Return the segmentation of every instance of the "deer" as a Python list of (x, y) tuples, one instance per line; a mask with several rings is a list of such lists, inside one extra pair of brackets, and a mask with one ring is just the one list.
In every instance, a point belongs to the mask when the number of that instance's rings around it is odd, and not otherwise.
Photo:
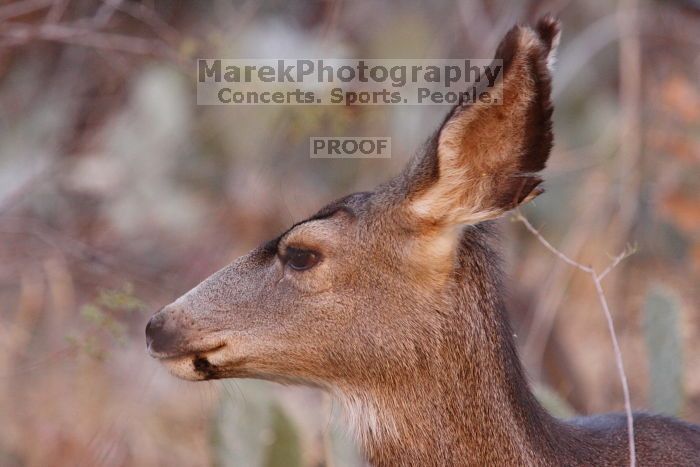
[[(550, 415), (533, 395), (521, 363), (506, 312), (498, 243), (498, 218), (543, 193), (541, 175), (553, 146), (551, 87), (551, 69), (560, 34), (559, 20), (546, 15), (533, 26), (516, 25), (504, 36), (494, 56), (503, 63), (503, 73), (492, 92), (503, 104), (458, 103), (400, 174), (370, 191), (351, 194), (329, 204), (313, 215), (234, 261), (152, 316), (146, 327), (147, 351), (177, 377), (193, 381), (229, 378), (250, 378), (315, 387), (328, 392), (342, 407), (350, 429), (370, 464), (378, 466), (509, 465), (546, 466), (616, 466), (632, 463), (624, 412), (563, 420)], [(700, 427), (671, 417), (635, 412), (633, 416), (637, 466), (700, 465)]]

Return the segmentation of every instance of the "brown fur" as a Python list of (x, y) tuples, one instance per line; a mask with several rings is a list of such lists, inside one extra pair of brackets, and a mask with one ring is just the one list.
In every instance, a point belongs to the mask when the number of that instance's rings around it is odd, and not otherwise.
[[(544, 167), (552, 145), (549, 61), (558, 37), (558, 23), (545, 17), (534, 30), (519, 26), (508, 32), (496, 55), (505, 62), (505, 75), (498, 89), (503, 98), (503, 106), (456, 106), (422, 153), (400, 176), (371, 192), (354, 194), (336, 202), (218, 272), (152, 318), (147, 328), (149, 351), (179, 377), (194, 380), (236, 377), (250, 377), (322, 387), (336, 396), (345, 407), (350, 426), (372, 464), (384, 466), (475, 465), (623, 465), (629, 462), (624, 415), (607, 415), (563, 421), (551, 417), (532, 396), (518, 358), (504, 308), (497, 249), (491, 219), (540, 193), (538, 172)], [(635, 428), (638, 465), (697, 465), (700, 457), (700, 428), (669, 418), (635, 414)], [(313, 250), (321, 260), (309, 270), (297, 271), (284, 262), (288, 247)]]

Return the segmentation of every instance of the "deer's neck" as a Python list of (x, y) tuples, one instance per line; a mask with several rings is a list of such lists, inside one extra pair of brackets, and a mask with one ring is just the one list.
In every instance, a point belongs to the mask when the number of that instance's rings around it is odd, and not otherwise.
[(346, 409), (369, 459), (375, 465), (555, 465), (560, 454), (570, 446), (574, 447), (576, 440), (569, 428), (546, 413), (532, 395), (522, 371), (498, 289), (498, 272), (493, 266), (493, 256), (485, 249), (489, 262), (470, 251), (460, 273), (470, 277), (462, 277), (451, 301), (450, 309), (441, 310), (445, 317), (439, 339), (425, 344), (419, 351), (425, 352), (424, 365), (418, 366), (414, 372), (396, 376), (380, 387), (345, 395)]

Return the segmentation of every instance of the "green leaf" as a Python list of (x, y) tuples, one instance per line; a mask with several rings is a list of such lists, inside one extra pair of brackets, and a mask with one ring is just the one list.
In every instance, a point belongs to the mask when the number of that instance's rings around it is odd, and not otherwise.
[(147, 308), (139, 298), (134, 295), (134, 289), (132, 283), (127, 283), (120, 289), (105, 289), (101, 290), (96, 301), (97, 305), (113, 311), (123, 311), (128, 312), (139, 311), (143, 311)]

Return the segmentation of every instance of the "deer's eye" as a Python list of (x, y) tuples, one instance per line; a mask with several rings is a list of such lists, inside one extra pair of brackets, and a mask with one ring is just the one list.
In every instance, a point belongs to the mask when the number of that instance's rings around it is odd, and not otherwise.
[(292, 269), (299, 271), (308, 270), (319, 262), (319, 255), (312, 251), (291, 247), (287, 247), (285, 256), (286, 262)]

